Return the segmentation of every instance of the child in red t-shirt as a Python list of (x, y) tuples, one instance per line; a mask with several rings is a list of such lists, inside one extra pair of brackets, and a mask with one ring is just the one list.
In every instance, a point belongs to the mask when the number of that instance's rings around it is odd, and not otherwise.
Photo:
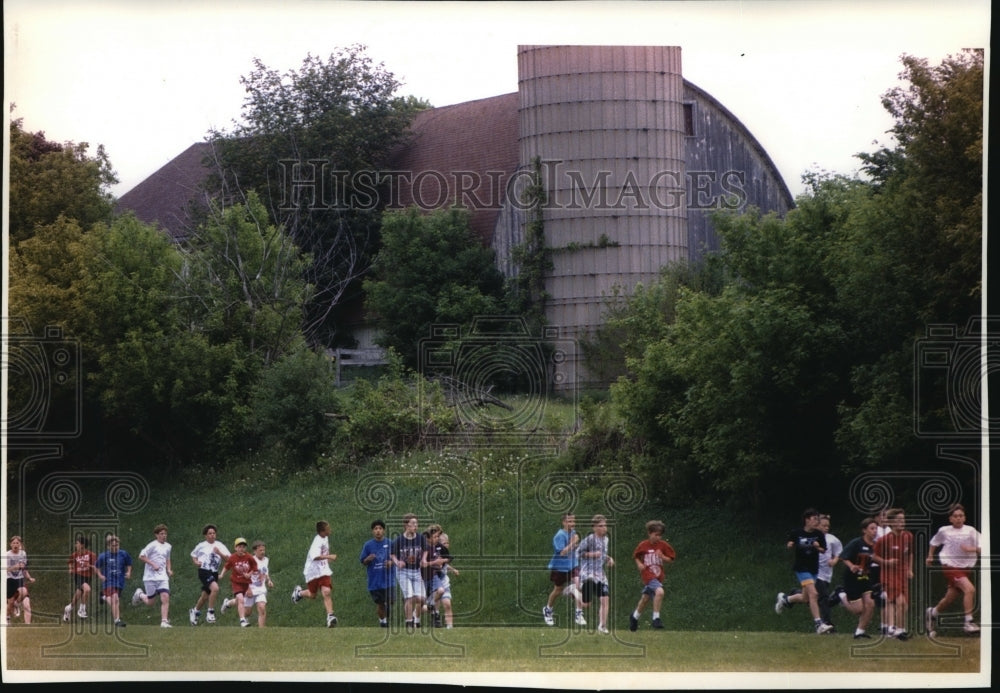
[(647, 539), (640, 542), (632, 554), (644, 585), (640, 599), (629, 620), (629, 631), (637, 631), (640, 615), (652, 597), (653, 602), (652, 625), (653, 629), (662, 629), (663, 625), (660, 616), (660, 609), (664, 594), (663, 584), (664, 572), (663, 565), (672, 563), (677, 555), (671, 545), (662, 538), (665, 528), (664, 522), (652, 520), (646, 523)]
[(909, 584), (914, 576), (914, 538), (911, 532), (905, 529), (905, 513), (903, 509), (895, 508), (889, 510), (887, 515), (890, 532), (877, 539), (874, 546), (874, 553), (881, 567), (881, 580), (885, 590), (887, 603), (883, 611), (889, 637), (905, 640), (910, 637), (906, 629), (909, 600)]
[(236, 605), (241, 627), (249, 627), (246, 611), (245, 597), (250, 588), (253, 572), (257, 570), (256, 560), (252, 554), (247, 551), (247, 539), (240, 537), (235, 540), (235, 552), (230, 555), (219, 574), (219, 580), (223, 577), (226, 571), (230, 571), (230, 578), (234, 595), (233, 599), (224, 599), (221, 606), (223, 614), (230, 606)]
[(87, 604), (91, 591), (90, 583), (92, 575), (96, 575), (100, 579), (104, 581), (104, 577), (96, 567), (97, 555), (88, 549), (89, 541), (84, 535), (78, 535), (75, 540), (74, 547), (74, 552), (70, 557), (68, 563), (69, 572), (73, 576), (74, 592), (71, 602), (64, 607), (63, 622), (69, 622), (71, 617), (74, 604), (78, 605), (77, 616), (82, 619), (87, 618)]

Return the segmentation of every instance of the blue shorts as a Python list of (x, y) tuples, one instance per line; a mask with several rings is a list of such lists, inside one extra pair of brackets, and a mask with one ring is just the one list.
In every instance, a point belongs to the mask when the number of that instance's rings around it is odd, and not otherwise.
[(814, 573), (806, 572), (800, 572), (796, 571), (795, 573), (798, 580), (800, 584), (804, 586), (808, 584), (812, 584), (816, 582), (818, 576)]
[(651, 579), (648, 583), (645, 584), (641, 594), (653, 597), (658, 589), (662, 589), (663, 585), (660, 581), (655, 579)]

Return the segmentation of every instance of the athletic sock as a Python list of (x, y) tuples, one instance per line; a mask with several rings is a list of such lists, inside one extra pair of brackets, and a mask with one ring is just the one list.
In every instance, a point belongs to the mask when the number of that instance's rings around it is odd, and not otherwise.
[(632, 615), (633, 615), (634, 618), (638, 619), (640, 616), (640, 614), (638, 610), (635, 610)]

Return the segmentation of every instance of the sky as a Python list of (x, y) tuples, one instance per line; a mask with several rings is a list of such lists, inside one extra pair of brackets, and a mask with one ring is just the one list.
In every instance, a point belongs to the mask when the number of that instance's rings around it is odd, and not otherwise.
[(519, 44), (641, 44), (682, 46), (683, 76), (718, 99), (750, 129), (774, 161), (793, 194), (803, 192), (802, 174), (817, 170), (848, 174), (858, 171), (857, 154), (891, 142), (886, 132), (893, 123), (881, 104), (880, 95), (897, 84), (902, 53), (929, 59), (932, 64), (967, 47), (989, 47), (989, 0), (847, 2), (830, 0), (502, 3), (343, 2), (338, 0), (146, 1), (4, 0), (4, 98), (28, 131), (44, 131), (49, 140), (103, 144), (121, 181), (111, 192), (122, 195), (214, 128), (227, 130), (239, 116), (244, 95), (239, 79), (252, 70), (254, 57), (280, 72), (297, 69), (308, 53), (326, 58), (335, 49), (358, 43), (404, 83), (400, 93), (418, 96), (440, 106), (517, 91), (516, 50)]

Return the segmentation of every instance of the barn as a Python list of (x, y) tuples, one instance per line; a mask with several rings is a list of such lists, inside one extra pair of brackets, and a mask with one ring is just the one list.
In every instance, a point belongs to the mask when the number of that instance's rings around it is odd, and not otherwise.
[[(712, 96), (683, 78), (679, 46), (551, 46), (519, 45), (517, 92), (421, 111), (413, 121), (407, 145), (398, 151), (387, 174), (394, 188), (390, 206), (417, 205), (426, 209), (457, 205), (470, 208), (472, 227), (483, 243), (495, 248), (498, 266), (508, 275), (518, 271), (510, 250), (522, 241), (529, 211), (522, 191), (535, 174), (547, 191), (541, 214), (554, 268), (546, 275), (546, 320), (553, 334), (572, 343), (586, 338), (600, 325), (607, 296), (655, 280), (666, 263), (696, 261), (719, 246), (711, 225), (711, 214), (718, 209), (744, 210), (750, 207), (784, 216), (794, 201), (772, 160), (739, 119)], [(191, 221), (187, 213), (209, 171), (204, 164), (212, 144), (202, 141), (191, 146), (120, 198), (120, 207), (182, 239)], [(361, 319), (355, 333), (361, 347), (370, 346), (372, 336)], [(581, 363), (573, 363), (573, 382), (587, 381)]]

